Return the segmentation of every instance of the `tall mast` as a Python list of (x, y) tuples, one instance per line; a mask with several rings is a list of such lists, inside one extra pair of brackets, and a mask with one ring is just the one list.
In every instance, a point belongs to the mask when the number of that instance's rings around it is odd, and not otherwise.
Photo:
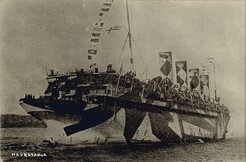
[(132, 49), (132, 44), (131, 40), (132, 40), (131, 36), (130, 23), (129, 11), (128, 6), (128, 0), (126, 0), (126, 4), (127, 14), (128, 27), (128, 31), (129, 45), (131, 55), (130, 62), (132, 64), (132, 68), (134, 72), (133, 56)]

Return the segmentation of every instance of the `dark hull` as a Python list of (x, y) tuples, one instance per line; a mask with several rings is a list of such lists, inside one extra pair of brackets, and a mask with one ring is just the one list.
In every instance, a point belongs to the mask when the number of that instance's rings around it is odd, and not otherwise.
[[(211, 109), (205, 109), (198, 107), (194, 107), (176, 102), (163, 103), (158, 101), (151, 100), (141, 103), (138, 99), (132, 100), (121, 98), (106, 96), (97, 96), (97, 101), (102, 103), (108, 106), (112, 106), (114, 104), (125, 108), (125, 125), (124, 136), (127, 142), (130, 142), (138, 130), (143, 121), (146, 117), (148, 118), (151, 126), (151, 133), (157, 138), (161, 141), (166, 142), (195, 141), (194, 140), (202, 139), (206, 141), (211, 140), (217, 140), (226, 138), (227, 126), (230, 118), (229, 114), (224, 112)], [(144, 136), (147, 132), (142, 135)]]
[[(69, 114), (78, 115), (82, 114), (84, 109), (86, 108), (87, 104), (88, 103), (82, 100), (77, 101), (71, 100), (55, 100), (39, 99), (29, 98), (31, 99), (25, 98), (23, 98), (19, 100), (24, 103), (32, 106), (35, 107), (45, 110), (49, 111), (53, 111), (62, 114)], [(29, 113), (28, 109), (27, 112)]]
[[(152, 100), (147, 100), (143, 104), (139, 96), (131, 100), (125, 97), (95, 96), (95, 104), (101, 105), (93, 108), (83, 110), (79, 114), (58, 112), (54, 111), (47, 113), (52, 115), (45, 115), (45, 113), (38, 111), (29, 113), (35, 117), (45, 120), (52, 120), (64, 122), (64, 117), (68, 121), (74, 121), (60, 127), (66, 136), (70, 136), (78, 133), (89, 132), (87, 131), (97, 132), (97, 136), (104, 140), (113, 139), (116, 141), (118, 140), (113, 137), (117, 137), (119, 141), (123, 137), (129, 143), (133, 141), (161, 141), (167, 143), (176, 143), (188, 141), (197, 141), (200, 139), (207, 141), (224, 139), (226, 135), (228, 122), (230, 118), (228, 113), (198, 107), (194, 107), (176, 102), (163, 102)], [(118, 116), (120, 110), (122, 110), (120, 116)], [(84, 136), (81, 136), (81, 140), (83, 141)], [(59, 118), (53, 117), (58, 115)], [(43, 110), (48, 111), (50, 110), (44, 109)]]
[[(94, 106), (87, 110), (83, 110), (85, 111), (79, 115), (57, 112), (52, 110), (44, 109), (30, 105), (24, 102), (19, 103), (27, 112), (29, 114), (38, 119), (43, 121), (47, 126), (45, 135), (44, 139), (52, 142), (56, 141), (56, 142), (68, 144), (75, 143), (103, 143), (107, 140), (119, 141), (123, 141), (124, 139), (123, 135), (121, 135), (120, 130), (123, 130), (124, 126), (124, 123), (119, 124), (118, 120), (117, 122), (113, 117), (114, 113), (121, 114), (118, 107), (116, 111), (114, 109), (110, 109), (100, 106)], [(115, 133), (117, 135), (109, 135)]]

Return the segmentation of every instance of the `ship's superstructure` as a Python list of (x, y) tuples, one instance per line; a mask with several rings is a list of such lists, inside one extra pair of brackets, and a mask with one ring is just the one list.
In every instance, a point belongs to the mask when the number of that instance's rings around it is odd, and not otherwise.
[[(31, 95), (27, 95), (20, 100), (20, 105), (31, 115), (41, 120), (44, 120), (50, 130), (59, 128), (64, 137), (84, 133), (84, 136), (80, 136), (81, 141), (85, 140), (88, 142), (111, 141), (120, 141), (125, 139), (129, 143), (132, 141), (156, 141), (168, 142), (195, 141), (199, 139), (208, 140), (216, 140), (225, 138), (230, 117), (228, 108), (221, 104), (215, 88), (215, 99), (210, 98), (209, 76), (198, 69), (187, 69), (187, 61), (173, 61), (171, 52), (158, 52), (160, 71), (160, 75), (152, 79), (142, 81), (136, 77), (136, 71), (134, 67), (132, 48), (132, 36), (130, 28), (130, 20), (127, 0), (126, 3), (128, 27), (127, 37), (129, 44), (131, 69), (127, 72), (123, 73), (121, 69), (118, 71), (114, 70), (112, 64), (107, 65), (107, 70), (104, 72), (99, 72), (96, 61), (97, 50), (100, 37), (104, 24), (102, 20), (112, 6), (113, 0), (106, 0), (99, 15), (99, 20), (94, 26), (91, 41), (92, 45), (88, 52), (88, 61), (91, 63), (90, 70), (76, 70), (64, 75), (56, 73), (52, 69), (47, 75), (48, 86), (44, 95), (37, 98)], [(54, 137), (59, 132), (53, 132), (52, 136)], [(119, 28), (115, 27), (109, 30), (116, 30)], [(90, 133), (92, 138), (86, 139)]]

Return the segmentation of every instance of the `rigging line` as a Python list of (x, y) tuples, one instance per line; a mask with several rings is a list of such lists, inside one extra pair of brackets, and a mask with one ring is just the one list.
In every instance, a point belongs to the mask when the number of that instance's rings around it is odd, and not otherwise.
[(121, 56), (121, 65), (120, 69), (118, 73), (119, 73), (119, 75), (117, 83), (116, 93), (117, 95), (118, 91), (119, 82), (122, 72), (122, 70), (123, 66), (122, 68), (123, 64), (123, 56), (122, 58), (125, 48), (128, 37), (128, 36), (127, 34), (126, 38), (125, 42), (124, 42), (121, 54), (120, 58)]
[[(132, 40), (134, 45), (136, 48), (137, 52), (142, 60), (144, 64), (146, 70), (144, 71), (147, 71), (147, 65), (144, 60), (142, 56), (141, 56), (138, 48), (136, 44), (134, 39), (133, 38), (132, 36), (131, 38)], [(126, 33), (129, 33), (125, 25), (123, 25), (125, 30), (128, 32)], [(127, 40), (126, 39), (126, 41), (127, 41)]]
[(65, 14), (65, 9), (73, 2), (69, 2), (69, 4), (68, 2), (62, 10), (63, 14), (63, 16), (64, 20), (66, 21)]
[(148, 71), (146, 70), (142, 72), (139, 76), (141, 76), (146, 72)]
[[(126, 31), (128, 34), (128, 31), (125, 25), (122, 25)], [(145, 39), (143, 39), (133, 40), (133, 36), (131, 35), (132, 36), (132, 40), (135, 41), (140, 41)]]
[(137, 51), (137, 52), (139, 55), (141, 59), (142, 60), (146, 70), (145, 71), (147, 70), (147, 65), (144, 60), (141, 54), (140, 53), (140, 52), (133, 38), (132, 39), (133, 43)]
[[(147, 79), (147, 74), (148, 70), (147, 65), (144, 60), (140, 53), (138, 48), (136, 44), (134, 38), (133, 40), (133, 36), (132, 39), (133, 43), (136, 48), (137, 52), (142, 60), (144, 64), (146, 70), (140, 75), (142, 75), (145, 71), (146, 73), (146, 77)], [(128, 34), (129, 32), (126, 27), (127, 26), (123, 25), (124, 28), (127, 32)], [(128, 39), (126, 39), (125, 44), (127, 40)], [(127, 36), (128, 38), (128, 35)]]
[[(124, 42), (120, 56), (121, 64), (123, 64), (123, 57), (122, 59), (123, 55), (127, 41), (128, 37), (128, 33)], [(108, 57), (109, 54), (108, 53), (106, 57)], [(124, 24), (123, 26), (126, 28)], [(106, 32), (105, 30), (103, 34)]]
[[(121, 64), (122, 66), (123, 62), (123, 55), (125, 48), (128, 37), (128, 36), (127, 34), (126, 39), (124, 42), (120, 56)], [(122, 70), (122, 69), (121, 68), (121, 70)]]
[(123, 24), (125, 30), (126, 30), (128, 34), (129, 32), (126, 26), (124, 25)]
[(119, 83), (120, 79), (122, 70), (123, 62), (122, 60), (121, 65), (119, 73), (119, 76), (117, 81), (116, 94), (117, 96), (118, 92)]
[(133, 56), (132, 47), (132, 42), (131, 42), (132, 40), (131, 35), (131, 31), (130, 18), (128, 4), (128, 0), (126, 0), (126, 4), (127, 16), (128, 28), (129, 32), (128, 33), (129, 41), (129, 45), (131, 57), (130, 62), (132, 65), (132, 70), (135, 71), (134, 66)]

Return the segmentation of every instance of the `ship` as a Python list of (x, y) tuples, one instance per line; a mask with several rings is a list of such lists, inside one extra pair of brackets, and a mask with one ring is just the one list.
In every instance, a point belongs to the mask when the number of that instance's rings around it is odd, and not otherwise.
[[(133, 40), (131, 31), (128, 1), (126, 0), (127, 26), (124, 26), (127, 32), (126, 40), (123, 44), (123, 51), (128, 43), (130, 54), (129, 63), (130, 67), (128, 71), (123, 72), (123, 62), (121, 62), (119, 70), (114, 69), (114, 64), (108, 64), (103, 72), (98, 69), (96, 59), (100, 37), (103, 33), (104, 19), (111, 9), (114, 0), (106, 0), (103, 4), (99, 14), (99, 19), (94, 25), (92, 30), (91, 41), (92, 45), (88, 52), (88, 61), (90, 65), (87, 70), (83, 69), (76, 69), (65, 74), (61, 74), (52, 70), (47, 71), (47, 78), (48, 86), (43, 95), (36, 97), (29, 94), (19, 100), (20, 104), (26, 112), (36, 118), (45, 122), (47, 126), (47, 139), (53, 139), (60, 142), (71, 142), (73, 136), (77, 136), (79, 141), (94, 143), (114, 141), (119, 142), (126, 142), (130, 144), (134, 142), (155, 141), (166, 143), (192, 142), (201, 140), (206, 141), (221, 140), (226, 138), (227, 126), (230, 119), (230, 113), (228, 108), (222, 104), (216, 93), (216, 88), (214, 88), (215, 95), (214, 99), (210, 97), (210, 73), (208, 73), (206, 67), (191, 69), (187, 70), (187, 61), (174, 61), (172, 58), (172, 52), (158, 52), (159, 62), (159, 71), (160, 75), (151, 79), (139, 79), (137, 76), (133, 58), (132, 43)], [(215, 76), (215, 63), (214, 58), (208, 58), (209, 68), (214, 70)], [(114, 26), (106, 31), (120, 30), (120, 26)]]

